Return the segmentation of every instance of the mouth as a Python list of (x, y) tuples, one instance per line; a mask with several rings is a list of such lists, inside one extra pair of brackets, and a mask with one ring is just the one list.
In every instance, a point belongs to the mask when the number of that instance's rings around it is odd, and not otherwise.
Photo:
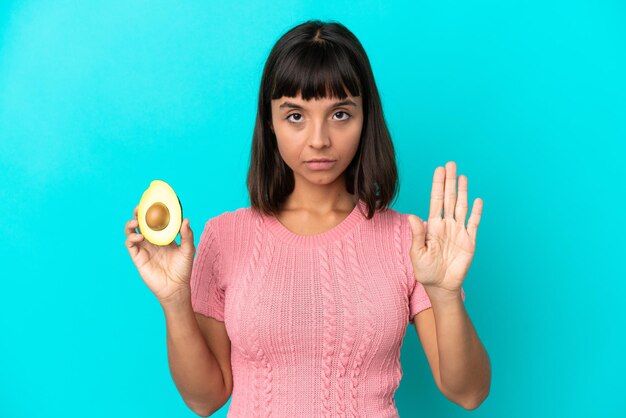
[(336, 160), (329, 160), (325, 159), (327, 160), (313, 160), (305, 162), (307, 166), (307, 168), (314, 171), (327, 170), (331, 169), (335, 164)]
[(336, 160), (326, 159), (315, 159), (306, 161), (304, 162), (332, 162)]

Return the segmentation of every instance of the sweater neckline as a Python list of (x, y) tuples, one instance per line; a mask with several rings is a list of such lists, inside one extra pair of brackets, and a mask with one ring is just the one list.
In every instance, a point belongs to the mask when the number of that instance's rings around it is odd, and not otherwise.
[(357, 203), (348, 216), (339, 223), (330, 229), (321, 233), (310, 235), (302, 235), (294, 233), (285, 226), (274, 216), (265, 216), (265, 222), (269, 231), (282, 241), (295, 246), (306, 247), (312, 247), (331, 243), (340, 239), (351, 231), (366, 218), (361, 212), (366, 210), (365, 203), (359, 198)]

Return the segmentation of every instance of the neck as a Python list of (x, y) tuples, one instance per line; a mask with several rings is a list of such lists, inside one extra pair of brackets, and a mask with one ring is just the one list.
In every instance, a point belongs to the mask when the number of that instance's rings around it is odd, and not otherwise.
[(322, 215), (333, 212), (350, 212), (356, 204), (356, 197), (348, 192), (343, 182), (339, 182), (332, 185), (318, 185), (310, 184), (306, 186), (298, 186), (297, 182), (293, 192), (288, 196), (283, 205), (282, 209), (289, 211), (304, 211)]

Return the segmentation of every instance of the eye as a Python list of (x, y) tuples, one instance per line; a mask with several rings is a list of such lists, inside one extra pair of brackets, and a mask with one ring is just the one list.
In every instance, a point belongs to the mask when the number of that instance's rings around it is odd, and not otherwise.
[(292, 113), (286, 117), (286, 120), (291, 123), (298, 123), (288, 119), (293, 116), (297, 116), (300, 118), (296, 119), (299, 121), (300, 119), (301, 121), (302, 115), (298, 113)]
[(338, 111), (340, 112), (336, 112), (335, 115), (339, 114), (343, 114), (347, 116), (346, 118), (342, 119), (339, 120), (342, 121), (346, 121), (352, 116), (346, 112), (342, 111)]

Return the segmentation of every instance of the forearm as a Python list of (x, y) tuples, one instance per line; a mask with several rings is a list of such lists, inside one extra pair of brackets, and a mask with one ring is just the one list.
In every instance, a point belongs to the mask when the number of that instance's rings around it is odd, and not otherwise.
[(168, 358), (171, 374), (178, 389), (186, 404), (195, 412), (201, 415), (208, 415), (221, 407), (224, 402), (226, 391), (221, 370), (218, 361), (208, 348), (195, 317), (189, 298), (176, 304), (162, 305), (166, 318)]
[(435, 288), (424, 287), (431, 301), (436, 324), (439, 361), (440, 380), (448, 395), (463, 405), (478, 406), (488, 394), (491, 380), (491, 368), (488, 355), (477, 334), (464, 306), (460, 290), (455, 294)]

